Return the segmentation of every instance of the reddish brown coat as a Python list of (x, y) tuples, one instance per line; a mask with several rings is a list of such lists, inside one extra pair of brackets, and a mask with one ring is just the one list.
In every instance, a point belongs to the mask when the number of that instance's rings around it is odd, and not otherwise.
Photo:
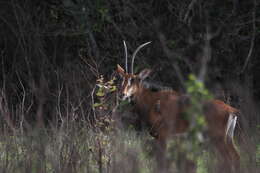
[[(141, 119), (149, 125), (152, 134), (156, 139), (160, 147), (160, 152), (162, 156), (165, 150), (167, 138), (173, 135), (179, 134), (188, 131), (189, 125), (189, 121), (185, 119), (183, 112), (186, 110), (189, 105), (182, 101), (187, 97), (171, 90), (163, 90), (153, 91), (143, 86), (143, 81), (149, 74), (151, 70), (145, 69), (137, 75), (125, 73), (125, 71), (118, 65), (117, 71), (123, 78), (122, 88), (121, 93), (125, 96), (122, 98), (127, 98), (134, 97), (132, 99), (135, 103), (135, 108)], [(232, 138), (226, 134), (228, 121), (230, 116), (234, 116), (239, 111), (219, 100), (212, 100), (202, 104), (208, 128), (208, 134), (212, 142), (221, 156), (220, 160), (221, 160), (226, 168), (229, 172), (239, 167), (239, 155), (232, 141), (234, 139), (226, 140), (227, 137)]]

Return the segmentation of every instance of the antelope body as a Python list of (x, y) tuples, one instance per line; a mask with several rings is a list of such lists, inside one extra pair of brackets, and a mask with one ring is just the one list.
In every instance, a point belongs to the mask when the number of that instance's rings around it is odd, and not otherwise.
[[(135, 104), (135, 110), (138, 114), (141, 120), (147, 124), (151, 128), (151, 133), (155, 138), (159, 146), (160, 156), (157, 157), (163, 158), (166, 147), (166, 141), (170, 136), (187, 132), (190, 125), (190, 122), (183, 116), (184, 111), (188, 109), (189, 105), (185, 102), (186, 96), (180, 94), (172, 90), (159, 90), (155, 91), (144, 85), (144, 79), (150, 75), (151, 69), (143, 69), (139, 74), (133, 74), (133, 60), (132, 62), (132, 72), (130, 73), (126, 72), (119, 64), (117, 67), (117, 71), (123, 79), (121, 94), (123, 95), (122, 99), (127, 99), (132, 100)], [(239, 111), (219, 100), (211, 100), (203, 103), (203, 110), (207, 124), (208, 130), (208, 135), (220, 155), (220, 161), (222, 161), (227, 173), (239, 167), (239, 155), (233, 143), (233, 138), (236, 122), (236, 115)], [(139, 46), (132, 59), (134, 60), (136, 54), (143, 46), (149, 44), (147, 43)], [(127, 60), (126, 62), (126, 69), (127, 71)], [(126, 52), (126, 46), (124, 43)]]

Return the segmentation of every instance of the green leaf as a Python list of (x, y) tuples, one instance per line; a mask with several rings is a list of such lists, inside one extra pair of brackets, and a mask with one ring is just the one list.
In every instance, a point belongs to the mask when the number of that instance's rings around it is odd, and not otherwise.
[(202, 82), (200, 81), (196, 81), (196, 83), (197, 87), (201, 89), (205, 87), (204, 86)]
[(205, 125), (206, 121), (205, 123), (205, 118), (201, 115), (199, 115), (197, 121), (198, 125)]
[(129, 104), (130, 103), (126, 100), (125, 100), (121, 102), (120, 101), (120, 106), (124, 106)]
[(110, 92), (112, 92), (116, 91), (117, 87), (116, 89), (116, 86), (112, 86), (112, 88), (110, 88)]
[(187, 89), (188, 93), (190, 93), (194, 92), (194, 87), (193, 86), (189, 86)]
[(105, 95), (104, 91), (101, 87), (96, 94), (97, 96), (102, 97)]
[(196, 79), (195, 75), (191, 74), (189, 76), (189, 80), (193, 81), (197, 80)]
[(98, 107), (102, 105), (102, 103), (95, 103), (94, 102), (93, 107)]
[(114, 81), (112, 80), (111, 80), (107, 82), (107, 84), (112, 85), (113, 85)]

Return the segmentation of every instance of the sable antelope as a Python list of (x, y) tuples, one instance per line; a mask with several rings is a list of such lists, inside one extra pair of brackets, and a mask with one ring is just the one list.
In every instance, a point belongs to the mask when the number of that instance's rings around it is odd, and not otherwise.
[[(125, 70), (119, 65), (117, 65), (117, 71), (123, 79), (121, 91), (123, 101), (127, 99), (134, 102), (134, 109), (142, 120), (152, 129), (151, 133), (155, 138), (158, 144), (161, 155), (159, 161), (163, 156), (165, 151), (167, 138), (172, 135), (180, 134), (188, 131), (189, 125), (189, 121), (182, 117), (184, 111), (190, 106), (183, 101), (184, 95), (178, 93), (172, 90), (154, 90), (150, 88), (145, 81), (151, 72), (151, 69), (144, 69), (138, 74), (134, 74), (133, 71), (134, 59), (139, 50), (151, 42), (148, 42), (141, 45), (133, 53), (131, 65), (131, 73), (128, 72), (127, 63), (127, 48), (124, 41), (125, 54), (126, 58), (125, 63)], [(238, 110), (230, 106), (219, 100), (212, 100), (203, 103), (203, 110), (207, 124), (208, 130), (207, 129), (208, 135), (221, 157), (219, 160), (223, 161), (222, 168), (225, 167), (224, 171), (231, 172), (239, 167), (239, 155), (235, 148), (233, 141), (234, 132), (236, 124)]]

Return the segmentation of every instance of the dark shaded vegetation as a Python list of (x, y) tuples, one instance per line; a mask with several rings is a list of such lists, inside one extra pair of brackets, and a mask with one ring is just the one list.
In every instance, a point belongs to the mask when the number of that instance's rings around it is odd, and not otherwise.
[[(128, 138), (124, 142), (125, 136), (115, 140), (115, 133), (113, 124), (117, 124), (118, 119), (123, 119), (126, 125), (139, 130), (143, 127), (136, 127), (136, 116), (125, 110), (126, 105), (118, 107), (120, 111), (116, 111), (117, 106), (116, 91), (113, 87), (119, 85), (119, 81), (113, 80), (112, 84), (105, 83), (116, 76), (115, 72), (116, 64), (124, 64), (123, 40), (127, 41), (129, 52), (133, 52), (139, 44), (149, 41), (153, 41), (150, 45), (139, 53), (135, 63), (135, 72), (146, 67), (153, 69), (153, 73), (150, 80), (182, 92), (186, 92), (185, 82), (191, 73), (197, 76), (214, 96), (241, 110), (240, 127), (245, 131), (247, 138), (242, 145), (241, 153), (246, 153), (243, 161), (246, 172), (258, 172), (260, 161), (260, 114), (259, 106), (260, 100), (260, 46), (260, 3), (256, 0), (245, 1), (233, 0), (211, 0), (207, 1), (197, 0), (176, 0), (172, 1), (164, 0), (157, 1), (117, 0), (12, 0), (0, 2), (0, 128), (1, 132), (0, 149), (7, 153), (0, 156), (0, 162), (4, 160), (0, 166), (0, 172), (51, 172), (99, 172), (118, 172), (120, 166), (122, 172), (148, 172), (148, 164), (152, 165), (149, 159), (144, 163), (146, 156), (143, 156), (140, 137), (129, 137), (137, 139), (133, 145)], [(97, 96), (99, 88), (96, 84), (113, 86), (109, 90)], [(203, 158), (197, 162), (205, 164), (202, 160), (211, 157), (205, 152)], [(128, 163), (138, 171), (124, 169)], [(170, 148), (175, 158), (170, 158), (176, 161), (176, 155), (180, 154)], [(96, 103), (102, 103), (101, 107), (94, 105)], [(127, 151), (127, 157), (121, 151)], [(16, 158), (16, 162), (11, 162), (12, 158)], [(125, 145), (120, 145), (121, 138)], [(106, 135), (112, 131), (114, 135)], [(117, 159), (110, 161), (116, 155)], [(114, 149), (111, 145), (118, 146)], [(122, 158), (128, 158), (123, 162)], [(24, 168), (19, 171), (19, 167)]]

